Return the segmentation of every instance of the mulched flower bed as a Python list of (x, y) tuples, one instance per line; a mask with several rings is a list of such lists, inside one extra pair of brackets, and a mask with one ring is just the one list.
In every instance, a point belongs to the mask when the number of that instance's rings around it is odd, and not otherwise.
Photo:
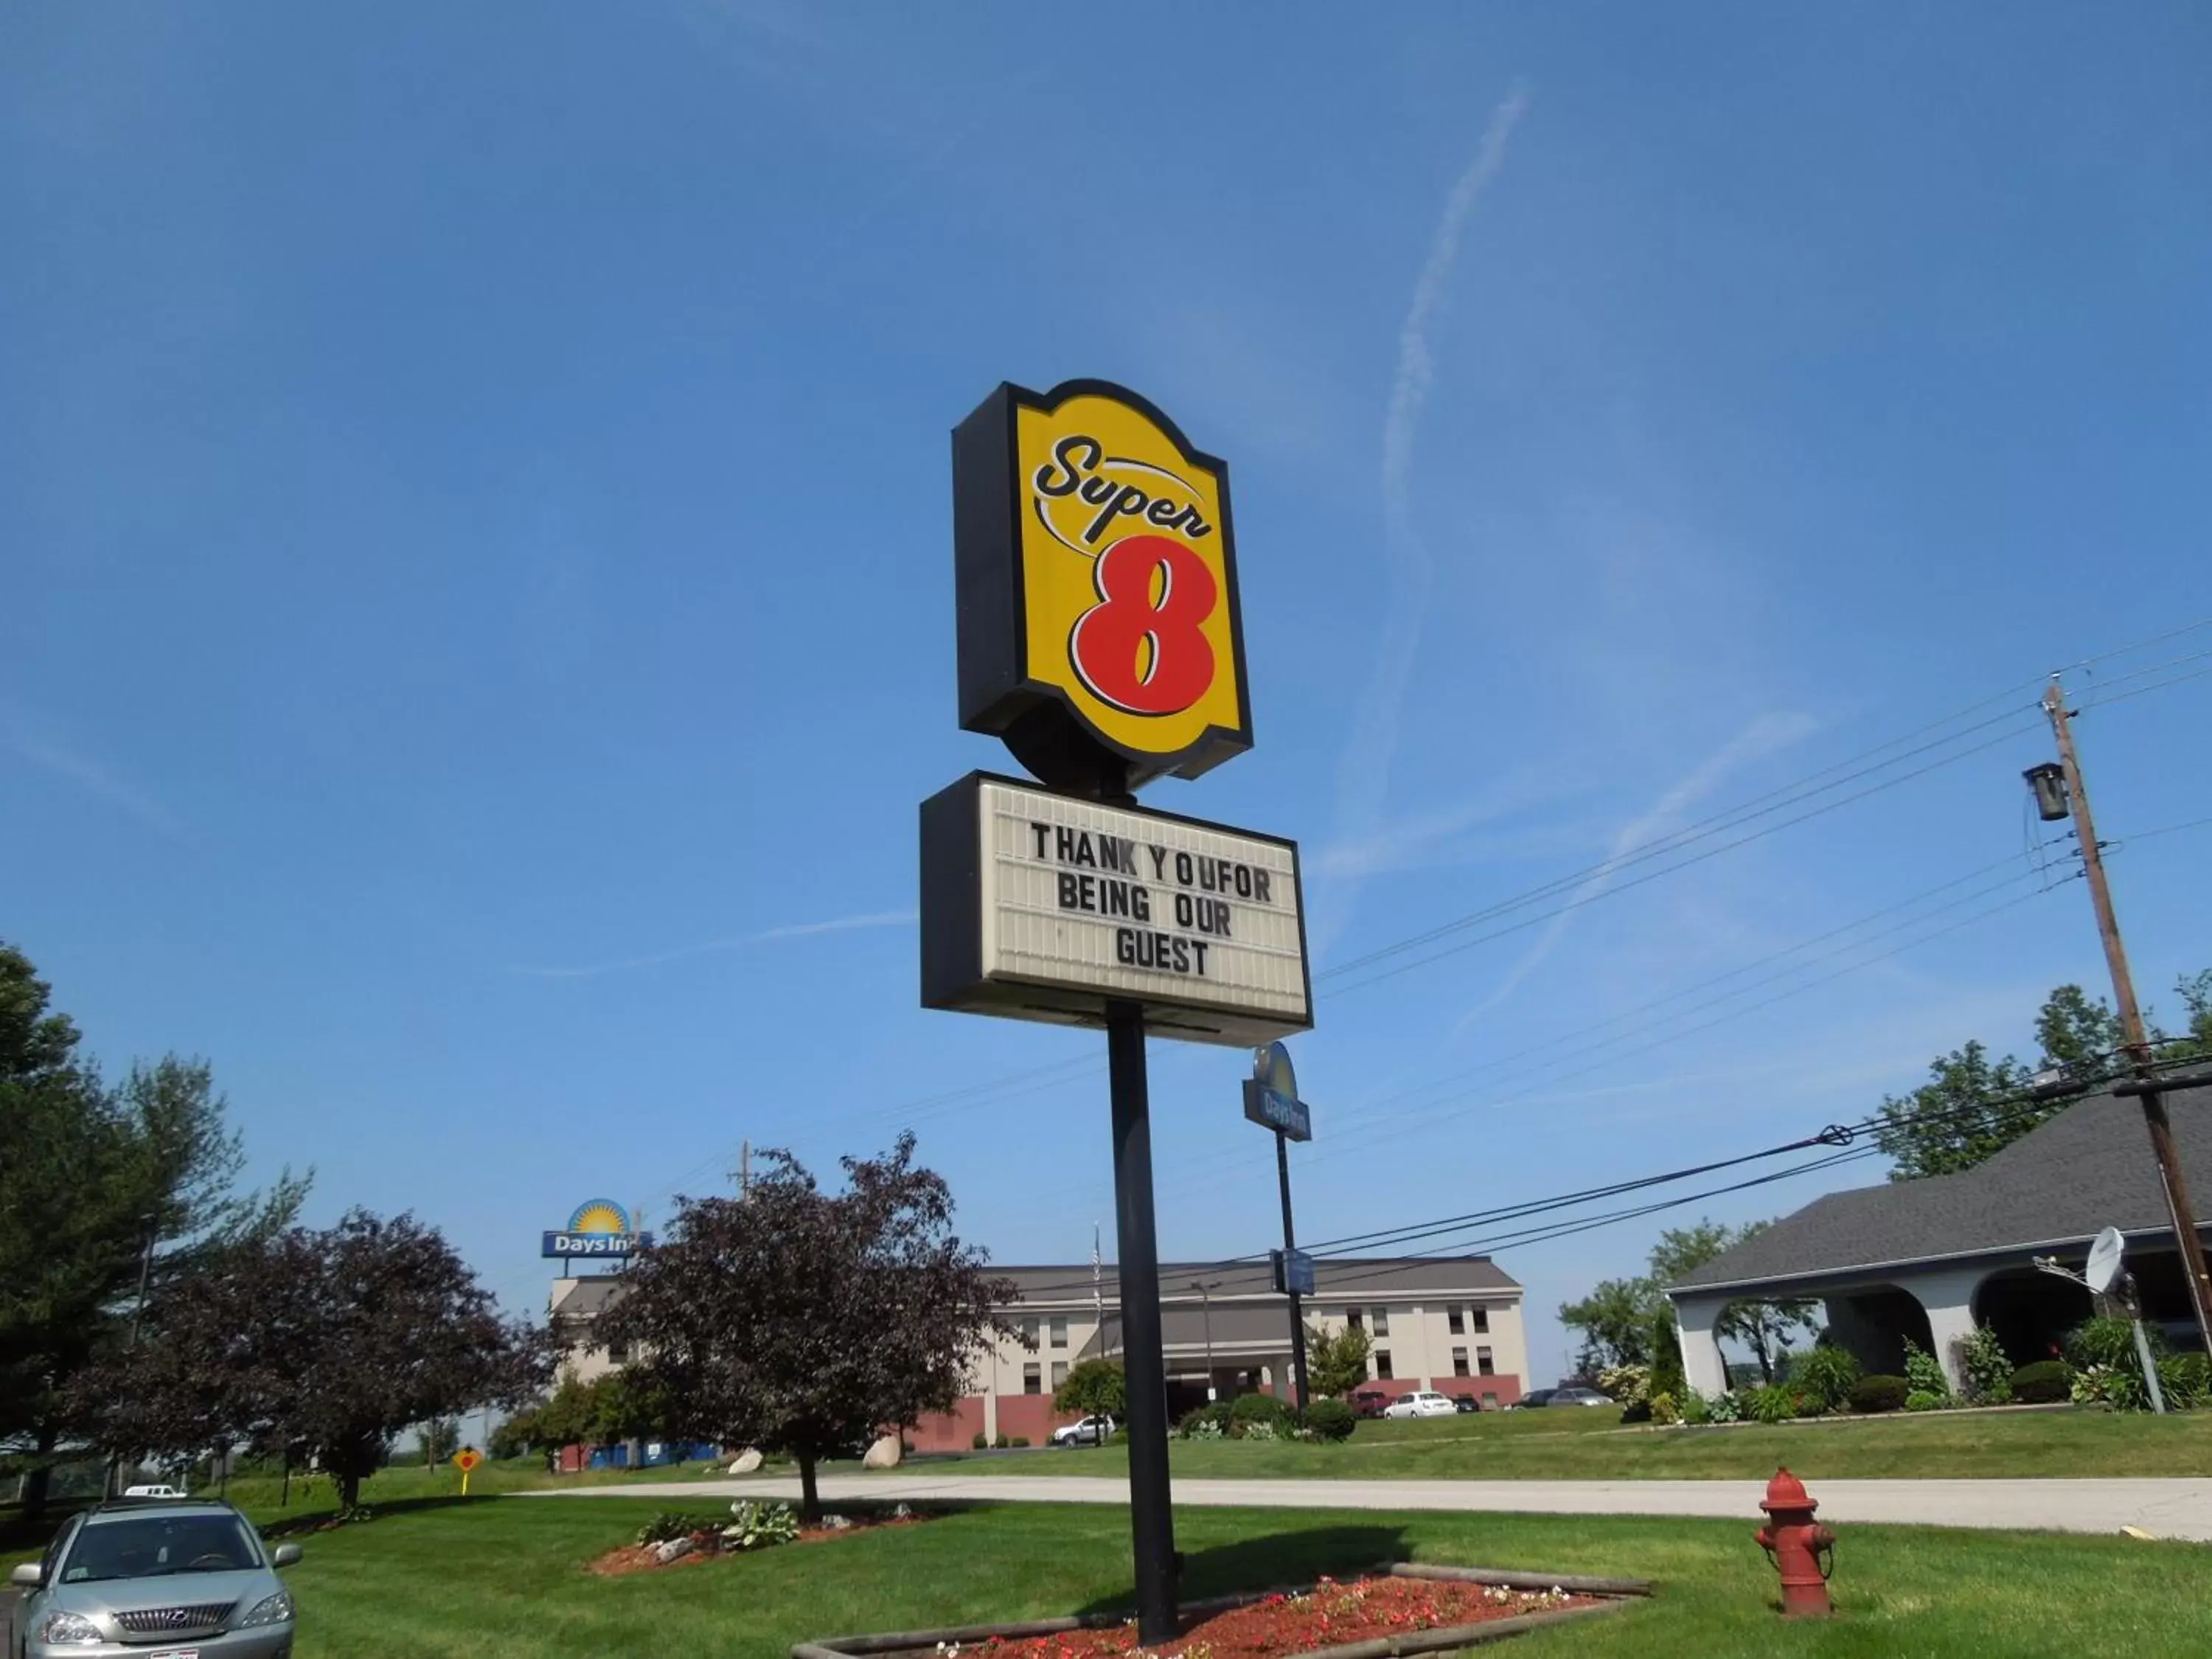
[[(595, 1575), (608, 1577), (659, 1571), (763, 1552), (726, 1548), (718, 1533), (702, 1528), (687, 1535), (692, 1548), (670, 1561), (659, 1559), (659, 1544), (626, 1546), (608, 1551), (588, 1564), (587, 1571)], [(916, 1526), (938, 1517), (930, 1512), (915, 1510), (902, 1514), (855, 1514), (841, 1517), (846, 1524), (803, 1528), (793, 1542), (798, 1544), (819, 1543), (871, 1531)]]
[(1144, 1654), (1167, 1659), (1271, 1659), (1364, 1641), (1599, 1605), (1600, 1598), (1558, 1589), (1539, 1591), (1474, 1583), (1379, 1577), (1341, 1583), (1323, 1577), (1308, 1592), (1275, 1595), (1200, 1619), (1174, 1644), (1139, 1649), (1133, 1624), (1014, 1639), (994, 1638), (973, 1644), (945, 1644), (937, 1650), (950, 1659), (1109, 1659), (1109, 1656)]

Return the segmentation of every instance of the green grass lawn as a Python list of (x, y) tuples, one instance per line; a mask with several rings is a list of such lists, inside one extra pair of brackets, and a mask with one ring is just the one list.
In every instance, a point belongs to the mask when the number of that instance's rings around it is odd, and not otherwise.
[[(1613, 1412), (1583, 1409), (1490, 1413), (1427, 1420), (1363, 1422), (1351, 1441), (1330, 1446), (1293, 1443), (1178, 1442), (1170, 1446), (1173, 1471), (1184, 1477), (1325, 1477), (1435, 1479), (1672, 1479), (1765, 1478), (1782, 1462), (1807, 1479), (2155, 1476), (2212, 1476), (2212, 1411), (2154, 1417), (2083, 1408), (2054, 1412), (1905, 1415), (1698, 1429), (1623, 1428)], [(964, 1466), (971, 1474), (1127, 1475), (1125, 1450), (1111, 1446), (988, 1458), (928, 1461), (929, 1469)]]
[[(303, 1609), (299, 1659), (703, 1659), (709, 1655), (777, 1659), (803, 1638), (1127, 1607), (1131, 1591), (1126, 1514), (1107, 1507), (986, 1506), (933, 1522), (647, 1575), (603, 1580), (583, 1565), (629, 1534), (659, 1506), (646, 1499), (542, 1502), (513, 1498), (393, 1509), (368, 1524), (304, 1537), (307, 1559), (287, 1574)], [(1782, 1626), (1772, 1612), (1776, 1580), (1749, 1535), (1753, 1523), (1585, 1518), (1190, 1510), (1177, 1518), (1190, 1597), (1301, 1581), (1391, 1559), (1648, 1577), (1662, 1593), (1617, 1618), (1526, 1638), (1514, 1653), (1637, 1656), (1984, 1656), (2200, 1655), (2212, 1648), (2212, 1555), (2198, 1547), (2053, 1535), (1853, 1527), (1842, 1536), (1835, 1589), (1844, 1617), (1828, 1626)]]

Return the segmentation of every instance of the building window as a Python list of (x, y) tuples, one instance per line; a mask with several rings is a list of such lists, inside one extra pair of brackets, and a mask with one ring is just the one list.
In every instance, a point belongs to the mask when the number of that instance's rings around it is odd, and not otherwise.
[(1377, 1306), (1373, 1310), (1373, 1334), (1376, 1339), (1386, 1338), (1389, 1335), (1389, 1309), (1386, 1306)]
[(1040, 1365), (1036, 1361), (1024, 1364), (1023, 1373), (1023, 1393), (1027, 1395), (1036, 1395), (1042, 1392)]
[(631, 1351), (629, 1344), (617, 1342), (609, 1344), (606, 1351), (609, 1363), (615, 1365), (623, 1365), (628, 1364), (631, 1357)]
[(1346, 1317), (1348, 1328), (1360, 1328), (1363, 1325), (1363, 1310), (1357, 1307), (1346, 1309)]
[(1379, 1380), (1389, 1380), (1393, 1377), (1392, 1359), (1388, 1350), (1376, 1349), (1372, 1352), (1376, 1377)]
[(1021, 1324), (1021, 1338), (1024, 1347), (1033, 1352), (1039, 1346), (1040, 1329), (1040, 1321), (1037, 1317), (1030, 1316), (1023, 1318)]
[(1495, 1370), (1492, 1352), (1489, 1347), (1480, 1346), (1475, 1351), (1480, 1375), (1494, 1376)]
[(1464, 1335), (1464, 1319), (1462, 1308), (1455, 1304), (1447, 1307), (1448, 1327), (1449, 1334)]
[(1456, 1376), (1466, 1376), (1470, 1375), (1468, 1351), (1464, 1346), (1456, 1346), (1452, 1349), (1453, 1374)]
[(1052, 1361), (1051, 1380), (1055, 1394), (1066, 1382), (1069, 1368), (1067, 1362), (1061, 1360)]
[(1054, 1316), (1049, 1322), (1049, 1340), (1051, 1347), (1065, 1349), (1068, 1345), (1068, 1320), (1064, 1316)]
[(1488, 1334), (1490, 1329), (1487, 1310), (1480, 1308), (1477, 1308), (1473, 1310), (1473, 1329), (1477, 1334)]

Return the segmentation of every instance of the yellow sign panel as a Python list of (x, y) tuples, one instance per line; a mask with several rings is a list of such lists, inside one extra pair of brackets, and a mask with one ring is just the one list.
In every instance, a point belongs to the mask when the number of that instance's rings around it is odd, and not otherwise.
[(482, 1463), (481, 1455), (472, 1448), (465, 1448), (453, 1456), (451, 1462), (465, 1474), (471, 1472)]
[(1004, 734), (1019, 758), (1057, 787), (1054, 769), (1082, 772), (1085, 743), (1121, 761), (1132, 784), (1170, 770), (1191, 777), (1249, 746), (1250, 734), (1225, 464), (1190, 448), (1173, 423), (1139, 396), (1104, 382), (1076, 381), (1042, 397), (1004, 386), (956, 434), (956, 519), (961, 571), (963, 724)]

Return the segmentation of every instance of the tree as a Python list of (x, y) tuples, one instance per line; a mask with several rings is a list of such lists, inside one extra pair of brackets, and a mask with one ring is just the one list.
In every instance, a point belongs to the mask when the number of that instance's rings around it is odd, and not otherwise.
[(1601, 1280), (1583, 1301), (1562, 1304), (1557, 1313), (1561, 1324), (1581, 1334), (1582, 1342), (1577, 1360), (1577, 1371), (1590, 1375), (1617, 1366), (1650, 1364), (1651, 1357), (1654, 1287), (1648, 1278)]
[[(1930, 1062), (1930, 1080), (1905, 1097), (1884, 1099), (1875, 1139), (1893, 1160), (1893, 1182), (1954, 1173), (1975, 1166), (2077, 1101), (2112, 1075), (2124, 1039), (2118, 1017), (2103, 998), (2093, 998), (2076, 984), (2055, 987), (2040, 1006), (2033, 1024), (2040, 1054), (2035, 1066), (2024, 1066), (2010, 1055), (1993, 1060), (1984, 1044), (1973, 1040)], [(2190, 1019), (2189, 1032), (2179, 1043), (2170, 1041), (2145, 1012), (2146, 1033), (2172, 1059), (2212, 1051), (2212, 969), (2180, 978), (2176, 988)], [(2046, 1072), (2079, 1090), (2042, 1100), (2021, 1098)]]
[(1101, 1358), (1080, 1360), (1073, 1366), (1053, 1395), (1055, 1412), (1123, 1418), (1126, 1412), (1126, 1382), (1121, 1366)]
[(799, 1465), (805, 1519), (818, 1518), (817, 1463), (933, 1411), (949, 1410), (965, 1389), (969, 1367), (994, 1336), (1012, 1334), (999, 1310), (1014, 1298), (1014, 1285), (988, 1274), (986, 1253), (951, 1234), (952, 1198), (945, 1181), (914, 1162), (915, 1138), (906, 1133), (885, 1158), (842, 1160), (848, 1190), (830, 1196), (788, 1152), (770, 1152), (744, 1199), (683, 1199), (665, 1241), (641, 1252), (629, 1272), (627, 1293), (600, 1320), (603, 1341), (628, 1344), (640, 1357), (629, 1369), (661, 1387), (678, 1407), (684, 1431), (699, 1438), (788, 1452)]
[[(1558, 1313), (1562, 1324), (1583, 1334), (1577, 1369), (1590, 1376), (1618, 1365), (1650, 1365), (1657, 1390), (1662, 1372), (1669, 1383), (1679, 1361), (1679, 1333), (1666, 1290), (1695, 1269), (1759, 1233), (1771, 1223), (1758, 1222), (1735, 1228), (1703, 1218), (1689, 1227), (1663, 1231), (1649, 1254), (1647, 1276), (1601, 1281), (1583, 1301), (1562, 1305)], [(1743, 1300), (1729, 1304), (1716, 1324), (1716, 1334), (1750, 1346), (1769, 1382), (1792, 1334), (1817, 1330), (1816, 1304), (1808, 1298), (1770, 1302)]]
[(209, 1445), (210, 1432), (319, 1457), (346, 1510), (357, 1504), (360, 1482), (382, 1463), (393, 1437), (404, 1428), (483, 1406), (520, 1404), (541, 1389), (552, 1367), (548, 1334), (509, 1324), (441, 1235), (406, 1215), (386, 1220), (356, 1209), (327, 1231), (297, 1228), (230, 1248), (211, 1270), (177, 1283), (148, 1310), (148, 1341), (114, 1356), (88, 1379), (94, 1408), (118, 1447), (132, 1452), (185, 1453)]
[(460, 1444), (460, 1430), (458, 1421), (451, 1418), (436, 1418), (424, 1424), (419, 1431), (420, 1444), (427, 1468), (446, 1461), (457, 1452)]
[(28, 1453), (26, 1516), (35, 1522), (45, 1504), (52, 1454), (64, 1438), (93, 1431), (78, 1383), (94, 1363), (130, 1342), (142, 1280), (154, 1297), (242, 1241), (267, 1236), (295, 1218), (307, 1184), (286, 1172), (266, 1194), (233, 1193), (245, 1156), (205, 1063), (167, 1057), (150, 1066), (133, 1066), (120, 1086), (106, 1085), (92, 1062), (77, 1057), (78, 1031), (66, 1017), (49, 1012), (50, 990), (20, 951), (0, 945), (0, 1255), (10, 1267), (0, 1281), (0, 1445)]
[(1306, 1332), (1309, 1394), (1316, 1397), (1345, 1396), (1368, 1380), (1371, 1340), (1364, 1327), (1348, 1324), (1334, 1335), (1318, 1327), (1308, 1326)]

